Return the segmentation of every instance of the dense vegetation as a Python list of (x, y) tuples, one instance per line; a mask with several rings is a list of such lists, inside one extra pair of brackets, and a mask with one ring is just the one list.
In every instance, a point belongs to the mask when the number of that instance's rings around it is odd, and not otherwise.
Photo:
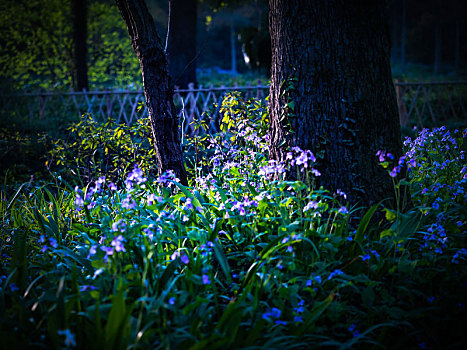
[[(189, 188), (181, 185), (170, 173), (157, 177), (151, 171), (151, 153), (144, 121), (131, 128), (108, 124), (103, 126), (84, 120), (70, 129), (68, 139), (57, 142), (48, 159), (52, 181), (40, 184), (31, 180), (13, 191), (6, 183), (1, 195), (0, 340), (3, 348), (60, 348), (95, 349), (160, 348), (184, 349), (253, 348), (462, 348), (467, 345), (462, 320), (467, 318), (466, 190), (467, 172), (465, 153), (466, 131), (439, 129), (421, 131), (413, 140), (405, 139), (405, 155), (399, 160), (382, 150), (376, 156), (392, 178), (401, 206), (407, 198), (403, 188), (410, 188), (412, 204), (408, 210), (389, 207), (383, 202), (370, 208), (349, 205), (352, 193), (332, 193), (316, 186), (318, 155), (296, 148), (289, 151), (288, 164), (277, 164), (267, 158), (267, 109), (258, 101), (243, 101), (237, 93), (224, 99), (221, 135), (204, 135), (202, 125), (195, 125), (199, 133), (186, 141), (185, 148), (192, 176)], [(291, 167), (297, 170), (298, 181), (284, 181), (282, 175)]]

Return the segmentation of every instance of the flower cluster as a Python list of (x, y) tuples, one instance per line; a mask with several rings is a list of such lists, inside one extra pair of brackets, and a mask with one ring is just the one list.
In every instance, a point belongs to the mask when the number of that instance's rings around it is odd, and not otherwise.
[(316, 162), (316, 158), (313, 153), (309, 150), (303, 150), (299, 147), (296, 146), (291, 148), (291, 151), (288, 152), (286, 156), (286, 160), (289, 161), (291, 166), (298, 166), (303, 173), (306, 169), (310, 168), (311, 173), (316, 177), (321, 176), (321, 173), (316, 169), (312, 167)]
[(49, 247), (57, 248), (58, 246), (57, 240), (55, 238), (51, 237), (50, 236), (47, 240), (46, 237), (43, 235), (41, 235), (39, 239), (39, 242), (42, 246), (41, 251), (44, 252), (51, 248)]

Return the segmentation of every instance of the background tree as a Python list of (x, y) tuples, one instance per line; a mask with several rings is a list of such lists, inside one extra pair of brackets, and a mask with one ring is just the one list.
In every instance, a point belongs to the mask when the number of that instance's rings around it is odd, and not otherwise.
[(184, 166), (178, 126), (178, 120), (173, 101), (173, 89), (169, 81), (167, 60), (152, 17), (149, 12), (144, 0), (115, 0), (119, 10), (125, 22), (130, 36), (132, 46), (140, 62), (145, 97), (150, 119), (159, 174), (172, 169), (183, 184), (188, 184)]
[(167, 54), (170, 75), (173, 80), (173, 84), (182, 88), (187, 88), (189, 83), (196, 83), (196, 54), (197, 10), (197, 0), (170, 0), (170, 21), (168, 37)]
[(271, 152), (276, 159), (285, 160), (287, 146), (298, 146), (323, 156), (319, 160), (320, 184), (332, 191), (340, 189), (349, 194), (353, 204), (361, 199), (366, 206), (394, 195), (392, 180), (378, 163), (375, 153), (379, 150), (389, 151), (397, 160), (402, 152), (399, 119), (395, 92), (391, 76), (389, 34), (389, 29), (386, 23), (385, 1), (354, 1), (336, 0), (306, 1), (270, 0), (270, 28), (272, 47), (272, 76), (269, 102), (271, 125)]
[(72, 0), (72, 9), (74, 53), (74, 73), (73, 77), (75, 89), (79, 91), (85, 90), (89, 90), (87, 62), (87, 0)]

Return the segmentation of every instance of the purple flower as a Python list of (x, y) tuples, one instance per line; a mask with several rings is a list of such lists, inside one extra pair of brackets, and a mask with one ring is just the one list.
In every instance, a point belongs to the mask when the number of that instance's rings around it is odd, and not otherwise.
[(188, 264), (189, 262), (189, 257), (186, 255), (182, 253), (181, 258), (181, 260), (184, 264)]
[(88, 290), (94, 290), (98, 289), (94, 286), (90, 285), (83, 285), (81, 286), (80, 286), (79, 290), (82, 292)]
[(170, 305), (174, 305), (176, 300), (175, 297), (170, 297), (172, 298), (169, 298), (168, 302)]
[(305, 212), (311, 209), (316, 209), (318, 208), (318, 204), (317, 202), (312, 200), (313, 201), (311, 201), (304, 207), (303, 212)]
[(92, 245), (90, 248), (89, 253), (87, 257), (89, 259), (91, 256), (96, 254), (96, 251), (97, 245)]
[(208, 275), (204, 274), (202, 276), (202, 283), (205, 284), (210, 284), (211, 282)]
[(193, 209), (192, 200), (191, 198), (187, 198), (186, 201), (184, 208), (184, 210), (191, 210)]
[(115, 232), (125, 232), (126, 227), (126, 223), (121, 219), (112, 224), (112, 231)]
[(151, 223), (148, 227), (143, 229), (143, 231), (147, 237), (151, 240), (152, 240), (154, 236), (154, 232), (151, 229), (155, 226), (152, 224)]
[(114, 251), (112, 247), (101, 246), (100, 249), (106, 253), (106, 257), (112, 255), (113, 255)]
[(336, 194), (343, 197), (345, 199), (347, 199), (347, 195), (342, 191), (339, 189), (337, 189)]
[(344, 214), (344, 215), (349, 213), (348, 209), (344, 206), (342, 206), (342, 207), (338, 209), (338, 213)]
[(53, 248), (57, 248), (58, 246), (57, 242), (55, 238), (49, 238), (49, 243)]
[(158, 177), (157, 181), (159, 184), (167, 186), (168, 185), (172, 182), (171, 181), (175, 179), (175, 173), (171, 170), (170, 170)]
[(389, 175), (394, 178), (395, 177), (397, 176), (401, 169), (400, 166), (395, 166), (397, 167), (394, 167), (392, 171), (391, 171)]
[(155, 202), (162, 202), (163, 200), (163, 198), (154, 194), (155, 193), (150, 193), (148, 196), (147, 200), (147, 204), (148, 206), (152, 206)]
[(143, 183), (147, 181), (147, 178), (144, 177), (143, 171), (136, 166), (135, 166), (132, 172), (129, 173), (127, 178), (126, 181), (138, 184), (138, 185)]
[(123, 199), (122, 203), (122, 207), (126, 209), (135, 209), (137, 205), (136, 201), (130, 196), (126, 197), (128, 198)]
[(321, 173), (316, 169), (312, 168), (311, 170), (313, 175), (316, 177), (322, 176), (321, 175)]
[(76, 194), (75, 202), (76, 210), (78, 211), (82, 210), (82, 209), (84, 205), (84, 201), (82, 197), (78, 194)]
[(126, 251), (123, 243), (124, 242), (127, 240), (121, 235), (114, 237), (111, 243), (111, 246), (115, 247), (115, 251), (118, 252), (124, 252)]
[(115, 183), (111, 182), (107, 185), (109, 186), (110, 190), (115, 191), (117, 190), (117, 185), (116, 187)]

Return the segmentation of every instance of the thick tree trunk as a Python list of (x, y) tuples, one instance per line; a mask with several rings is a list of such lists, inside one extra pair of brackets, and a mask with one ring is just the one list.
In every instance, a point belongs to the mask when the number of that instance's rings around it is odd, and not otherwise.
[(116, 0), (116, 3), (129, 31), (132, 46), (138, 57), (142, 73), (144, 92), (151, 123), (158, 170), (160, 174), (172, 169), (184, 185), (188, 183), (184, 166), (178, 126), (178, 120), (173, 101), (173, 89), (169, 82), (167, 59), (156, 31), (155, 24), (148, 10), (144, 0)]
[[(393, 198), (394, 189), (391, 179), (379, 164), (375, 155), (378, 150), (390, 151), (396, 159), (402, 154), (401, 137), (396, 97), (391, 75), (390, 60), (389, 28), (386, 24), (385, 1), (371, 1), (323, 0), (319, 1), (297, 0), (270, 0), (270, 30), (272, 45), (272, 76), (269, 101), (271, 125), (271, 153), (276, 159), (285, 160), (286, 146), (296, 146), (311, 150), (316, 154), (324, 150), (324, 158), (319, 161), (318, 169), (323, 173), (319, 180), (320, 184), (332, 191), (340, 189), (349, 194), (351, 202), (370, 205), (386, 198)], [(285, 107), (292, 100), (295, 106)], [(290, 127), (293, 133), (287, 133)]]
[(197, 16), (197, 0), (170, 0), (170, 23), (167, 50), (167, 54), (170, 74), (173, 79), (173, 83), (181, 88), (187, 88), (189, 83), (196, 83), (196, 38)]
[(72, 0), (72, 7), (73, 28), (74, 50), (74, 67), (75, 73), (73, 78), (74, 82), (74, 88), (79, 91), (85, 90), (89, 90), (88, 82), (87, 61), (87, 0)]

